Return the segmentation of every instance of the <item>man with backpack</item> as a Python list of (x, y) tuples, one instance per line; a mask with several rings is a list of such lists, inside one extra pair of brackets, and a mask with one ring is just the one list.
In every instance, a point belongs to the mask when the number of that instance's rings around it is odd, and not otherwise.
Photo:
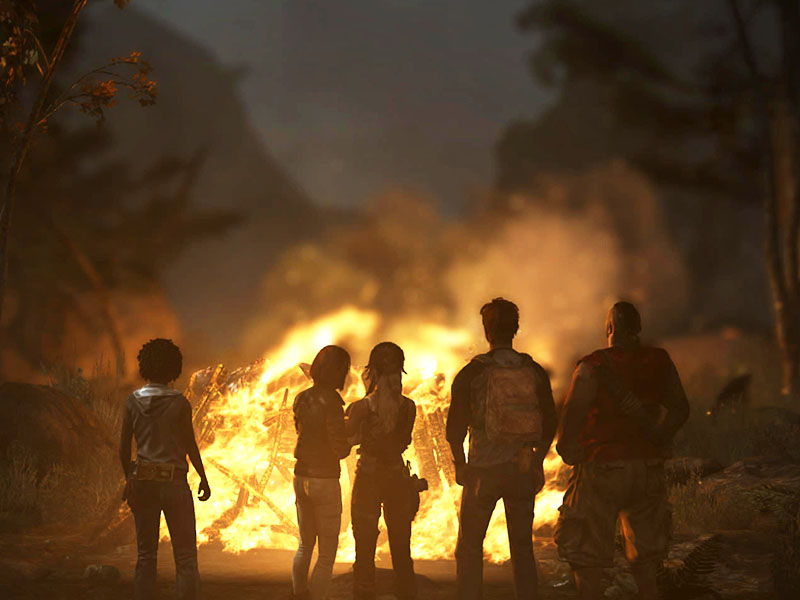
[(665, 350), (640, 344), (641, 319), (637, 309), (629, 302), (618, 302), (610, 309), (606, 321), (608, 347), (584, 357), (576, 367), (564, 408), (557, 449), (565, 463), (574, 466), (564, 498), (554, 536), (561, 558), (569, 562), (573, 570), (579, 597), (583, 600), (601, 600), (604, 594), (603, 569), (613, 565), (617, 521), (623, 536), (625, 553), (642, 600), (656, 600), (659, 596), (657, 585), (658, 566), (667, 553), (671, 530), (671, 514), (664, 474), (664, 459), (669, 456), (672, 438), (689, 417), (689, 406), (675, 366)]
[[(454, 379), (447, 422), (447, 438), (453, 452), (457, 483), (463, 487), (456, 554), (458, 600), (479, 600), (483, 597), (482, 580), (483, 541), (497, 501), (502, 498), (505, 509), (517, 600), (532, 600), (538, 597), (538, 585), (532, 534), (535, 496), (544, 486), (543, 461), (556, 432), (557, 418), (549, 378), (545, 370), (529, 356), (513, 349), (512, 343), (519, 326), (519, 311), (515, 304), (502, 298), (496, 298), (481, 308), (484, 330), (490, 349), (488, 353), (476, 356)], [(462, 444), (469, 431), (469, 452), (466, 458)]]

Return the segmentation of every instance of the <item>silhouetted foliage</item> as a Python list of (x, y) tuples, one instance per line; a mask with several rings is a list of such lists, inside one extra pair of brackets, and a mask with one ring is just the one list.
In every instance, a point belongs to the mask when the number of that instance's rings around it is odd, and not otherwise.
[[(21, 2), (0, 2), (0, 31), (4, 36), (0, 58), (0, 84), (3, 88), (0, 94), (0, 125), (10, 148), (3, 200), (0, 210), (0, 316), (6, 295), (9, 258), (9, 235), (16, 202), (18, 181), (35, 137), (45, 132), (53, 115), (66, 104), (71, 104), (102, 122), (105, 109), (115, 105), (118, 87), (126, 87), (144, 107), (155, 101), (155, 82), (147, 78), (152, 68), (141, 60), (139, 52), (132, 52), (128, 57), (116, 58), (81, 77), (60, 95), (55, 94), (54, 81), (77, 29), (80, 17), (89, 0), (74, 0), (69, 9), (61, 7), (65, 14), (50, 45), (46, 36), (51, 30), (39, 28), (39, 16), (36, 3), (25, 0)], [(124, 362), (120, 332), (114, 309), (101, 278), (88, 258), (61, 229), (55, 228), (55, 232), (91, 282), (97, 296), (102, 299), (102, 311), (117, 357), (118, 369), (122, 373)], [(28, 72), (35, 67), (40, 77), (34, 89), (23, 96), (22, 91), (28, 81)], [(9, 128), (6, 122), (13, 112), (18, 120)], [(117, 2), (121, 9), (126, 2)]]
[[(8, 291), (14, 302), (1, 331), (3, 345), (12, 347), (33, 365), (62, 357), (54, 356), (62, 342), (66, 324), (75, 317), (91, 333), (110, 336), (120, 370), (124, 362), (119, 321), (112, 296), (113, 292), (157, 287), (163, 268), (192, 241), (225, 231), (238, 221), (238, 216), (226, 210), (197, 211), (191, 204), (192, 189), (203, 163), (202, 152), (191, 158), (156, 155), (143, 173), (134, 173), (133, 166), (105, 157), (113, 142), (103, 130), (65, 130), (53, 118), (61, 107), (72, 105), (102, 124), (107, 109), (117, 104), (119, 90), (125, 90), (144, 107), (155, 102), (156, 84), (150, 77), (152, 68), (137, 51), (114, 59), (67, 84), (54, 78), (67, 51), (80, 42), (79, 17), (86, 0), (70, 2), (43, 0), (37, 2), (0, 0), (0, 32), (5, 36), (0, 55), (0, 124), (3, 128), (0, 156), (11, 167), (6, 180), (6, 197), (0, 212), (0, 304)], [(26, 84), (32, 88), (35, 79), (39, 89), (21, 93)], [(13, 229), (8, 228), (13, 208), (16, 221)], [(114, 0), (121, 9), (128, 1)], [(6, 262), (9, 280), (5, 284)]]
[[(750, 202), (757, 196), (759, 151), (753, 129), (754, 105), (747, 75), (739, 57), (729, 51), (734, 28), (726, 16), (708, 17), (716, 27), (707, 22), (671, 40), (671, 48), (654, 48), (645, 29), (632, 31), (619, 23), (604, 19), (604, 3), (555, 0), (534, 3), (519, 15), (517, 25), (523, 31), (538, 34), (542, 39), (529, 61), (532, 76), (541, 84), (561, 87), (561, 97), (550, 112), (555, 114), (564, 103), (580, 101), (566, 98), (588, 84), (589, 94), (583, 101), (594, 103), (605, 124), (594, 124), (609, 134), (607, 153), (626, 158), (660, 184), (731, 195)], [(524, 122), (510, 126), (498, 147), (498, 183), (510, 189), (527, 185), (543, 148), (537, 148), (548, 119), (547, 114), (536, 123)], [(698, 55), (692, 70), (684, 73), (669, 58), (680, 51), (688, 36), (706, 34), (705, 42), (698, 46)], [(567, 122), (560, 125), (576, 144), (593, 133)], [(679, 18), (679, 13), (662, 15), (652, 8), (652, 21), (641, 19), (640, 25), (657, 27), (660, 19)], [(558, 158), (570, 167), (571, 157), (562, 154)]]
[[(530, 58), (531, 72), (540, 83), (560, 86), (560, 99), (536, 121), (513, 124), (498, 144), (497, 184), (507, 190), (524, 189), (533, 183), (538, 167), (583, 167), (604, 155), (625, 158), (665, 189), (691, 193), (700, 201), (713, 195), (749, 203), (764, 202), (765, 262), (772, 294), (776, 336), (783, 353), (784, 393), (800, 391), (800, 156), (797, 149), (800, 108), (800, 8), (795, 0), (744, 1), (730, 0), (713, 10), (694, 2), (648, 3), (563, 0), (532, 2), (517, 18), (520, 29), (537, 35), (540, 42)], [(564, 137), (550, 147), (542, 141)]]
[[(113, 148), (114, 141), (105, 130), (92, 127), (69, 132), (55, 124), (40, 141), (20, 177), (15, 229), (11, 233), (8, 290), (15, 307), (5, 330), (8, 341), (34, 365), (52, 358), (69, 316), (76, 317), (99, 336), (108, 331), (102, 304), (108, 300), (103, 296), (118, 291), (146, 290), (158, 285), (165, 268), (191, 243), (227, 231), (240, 220), (239, 215), (225, 209), (198, 210), (192, 203), (193, 188), (204, 161), (202, 152), (188, 158), (165, 156), (155, 158), (149, 167), (136, 174), (134, 166), (115, 159), (102, 158)], [(87, 312), (85, 296), (96, 296), (96, 308)]]

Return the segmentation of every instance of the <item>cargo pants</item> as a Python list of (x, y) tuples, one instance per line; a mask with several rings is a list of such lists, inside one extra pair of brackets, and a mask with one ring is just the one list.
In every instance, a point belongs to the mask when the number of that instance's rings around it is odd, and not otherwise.
[(619, 519), (624, 540), (626, 559), (632, 563), (643, 563), (661, 559), (666, 555), (671, 535), (671, 506), (668, 502), (663, 463), (660, 459), (634, 459), (609, 462), (585, 462), (573, 467), (554, 534), (560, 557), (569, 562), (573, 568), (611, 567), (614, 559), (616, 523)]

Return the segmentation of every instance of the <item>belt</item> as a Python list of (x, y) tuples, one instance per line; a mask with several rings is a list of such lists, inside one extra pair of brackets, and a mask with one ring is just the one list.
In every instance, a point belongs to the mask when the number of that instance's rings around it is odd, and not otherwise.
[(401, 456), (393, 457), (390, 459), (379, 458), (378, 456), (366, 454), (361, 454), (357, 462), (357, 471), (372, 472), (382, 472), (386, 473), (403, 472), (405, 466)]
[(186, 479), (187, 472), (170, 463), (160, 463), (141, 461), (136, 461), (134, 471), (134, 479), (144, 481), (157, 481), (161, 482), (182, 481)]

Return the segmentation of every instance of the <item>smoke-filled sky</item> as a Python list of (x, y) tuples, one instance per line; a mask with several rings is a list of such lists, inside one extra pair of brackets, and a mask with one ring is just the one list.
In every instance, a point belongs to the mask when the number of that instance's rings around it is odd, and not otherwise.
[[(260, 328), (249, 353), (270, 347), (282, 327), (326, 308), (308, 300), (323, 289), (316, 279), (287, 304), (302, 304), (307, 314), (283, 313), (285, 294), (304, 255), (297, 245), (309, 244), (324, 256), (331, 255), (330, 235), (341, 245), (357, 245), (364, 218), (382, 206), (376, 199), (397, 193), (425, 208), (408, 216), (407, 233), (429, 231), (427, 219), (466, 223), (467, 237), (482, 240), (480, 231), (469, 228), (475, 217), (470, 202), (493, 184), (494, 146), (514, 120), (532, 121), (550, 105), (551, 96), (535, 84), (526, 65), (537, 40), (516, 30), (515, 17), (530, 0), (378, 0), (226, 0), (135, 0), (122, 12), (109, 0), (93, 4), (80, 38), (80, 54), (72, 68), (79, 73), (136, 49), (154, 66), (160, 92), (156, 105), (146, 109), (122, 101), (105, 124), (114, 139), (113, 154), (134, 169), (143, 170), (160, 156), (205, 157), (191, 196), (196, 206), (233, 209), (246, 217), (241, 227), (219, 238), (194, 240), (176, 261), (164, 265), (163, 288), (188, 338), (206, 341), (218, 352), (236, 349), (264, 318), (275, 322)], [(650, 44), (671, 49), (680, 24), (703, 22), (684, 2), (663, 20), (669, 27), (641, 27), (652, 10), (661, 15), (671, 4), (666, 0), (646, 4), (610, 1), (602, 17), (646, 35)], [(338, 300), (344, 302), (375, 287), (394, 291), (391, 282), (406, 269), (444, 276), (449, 270), (431, 263), (425, 251), (419, 261), (405, 255), (403, 243), (387, 249), (389, 257), (402, 256), (401, 266), (388, 260), (366, 279), (357, 263), (344, 270), (356, 271)], [(628, 281), (612, 275), (584, 294), (589, 313), (621, 293), (646, 300), (661, 286), (640, 274)], [(608, 135), (606, 130), (570, 117), (537, 139), (544, 149), (561, 140), (565, 148)], [(670, 239), (635, 248), (657, 248), (652, 257), (670, 257), (656, 279), (673, 282), (669, 265), (679, 262)], [(553, 255), (552, 261), (534, 261), (529, 279), (539, 281), (546, 271), (563, 277), (566, 253)], [(451, 245), (439, 242), (442, 228), (430, 230), (430, 251), (449, 261)], [(399, 314), (411, 311), (409, 303), (391, 307), (364, 293), (364, 305)], [(681, 316), (682, 292), (665, 311), (664, 331)], [(547, 280), (535, 293), (555, 297), (571, 283)], [(656, 189), (651, 218), (661, 226), (663, 207)], [(614, 268), (630, 271), (626, 254), (613, 251)], [(528, 221), (531, 234), (539, 240), (544, 219)], [(578, 240), (581, 224), (565, 229), (564, 239)], [(430, 302), (450, 310), (457, 304), (442, 298)], [(593, 187), (576, 192), (584, 204)], [(519, 250), (521, 236), (511, 235), (509, 244)], [(563, 136), (569, 127), (581, 129), (580, 135)], [(503, 292), (493, 283), (484, 296)], [(601, 205), (614, 206), (615, 191)], [(473, 311), (485, 299), (473, 298)], [(632, 206), (642, 203), (628, 193)], [(605, 227), (602, 234), (620, 234)]]
[(315, 202), (337, 206), (358, 206), (368, 197), (397, 185), (418, 190), (444, 202), (446, 211), (457, 210), (474, 191), (491, 183), (493, 146), (503, 127), (515, 118), (531, 117), (542, 108), (546, 95), (536, 87), (526, 72), (526, 57), (533, 41), (515, 31), (514, 16), (527, 3), (523, 0), (436, 0), (348, 0), (340, 3), (321, 0), (135, 0), (127, 10), (142, 10), (177, 32), (208, 48), (223, 66), (241, 68), (240, 93), (253, 126), (266, 147)]

